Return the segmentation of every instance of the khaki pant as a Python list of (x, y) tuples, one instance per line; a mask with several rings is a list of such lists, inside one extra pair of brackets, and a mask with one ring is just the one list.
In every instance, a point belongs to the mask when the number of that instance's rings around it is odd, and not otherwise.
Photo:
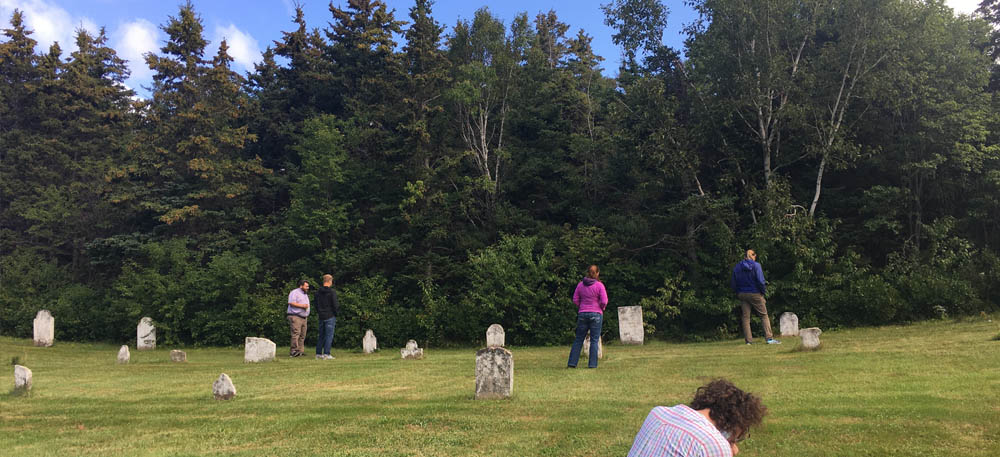
[(290, 355), (300, 354), (304, 353), (304, 344), (307, 328), (307, 319), (296, 315), (286, 315), (290, 326), (291, 340)]
[(771, 327), (766, 307), (766, 301), (761, 293), (739, 293), (738, 296), (742, 310), (742, 327), (744, 336), (746, 342), (752, 342), (752, 336), (750, 324), (751, 313), (751, 306), (757, 314), (761, 316), (764, 332), (767, 339), (773, 338)]

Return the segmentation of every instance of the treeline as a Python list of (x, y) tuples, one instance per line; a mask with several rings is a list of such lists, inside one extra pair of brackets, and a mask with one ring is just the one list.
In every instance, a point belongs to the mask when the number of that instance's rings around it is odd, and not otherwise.
[[(284, 300), (296, 281), (333, 273), (342, 303), (335, 345), (356, 347), (367, 327), (389, 348), (411, 338), (438, 344), (481, 342), (487, 325), (501, 323), (512, 344), (566, 344), (576, 318), (570, 295), (587, 264), (599, 264), (611, 299), (604, 338), (617, 337), (616, 306), (643, 305), (648, 332), (655, 337), (689, 340), (733, 336), (739, 328), (728, 283), (729, 270), (747, 248), (756, 248), (768, 279), (770, 312), (795, 311), (805, 326), (837, 327), (899, 322), (993, 310), (1000, 287), (1000, 152), (1000, 101), (991, 80), (996, 42), (988, 20), (956, 16), (939, 1), (889, 0), (698, 0), (699, 22), (690, 25), (684, 52), (661, 45), (668, 9), (658, 0), (614, 0), (602, 8), (624, 58), (615, 78), (604, 77), (587, 32), (574, 31), (551, 11), (504, 22), (485, 9), (447, 28), (433, 18), (431, 0), (417, 0), (405, 18), (375, 0), (351, 0), (311, 29), (300, 9), (252, 73), (235, 73), (226, 43), (207, 43), (196, 9), (188, 2), (162, 24), (168, 40), (145, 61), (154, 73), (150, 98), (142, 100), (123, 84), (129, 71), (101, 33), (77, 32), (76, 51), (64, 56), (59, 44), (39, 53), (19, 11), (14, 13), (0, 43), (0, 281), (0, 334), (25, 337), (37, 310), (47, 307), (56, 318), (56, 339), (122, 341), (133, 339), (140, 316), (152, 316), (167, 344), (235, 345), (250, 335), (285, 341)], [(982, 10), (991, 18), (992, 0)]]

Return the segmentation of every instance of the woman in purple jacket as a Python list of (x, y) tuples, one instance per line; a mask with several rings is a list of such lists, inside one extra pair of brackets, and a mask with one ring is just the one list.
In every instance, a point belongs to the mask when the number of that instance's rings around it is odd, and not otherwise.
[(589, 329), (590, 335), (590, 346), (588, 368), (596, 368), (598, 364), (599, 341), (603, 319), (603, 312), (607, 305), (608, 299), (605, 287), (599, 279), (599, 268), (595, 265), (591, 265), (588, 269), (585, 278), (577, 285), (573, 297), (573, 302), (578, 306), (578, 314), (575, 340), (570, 353), (567, 366), (572, 369), (576, 367), (585, 337)]

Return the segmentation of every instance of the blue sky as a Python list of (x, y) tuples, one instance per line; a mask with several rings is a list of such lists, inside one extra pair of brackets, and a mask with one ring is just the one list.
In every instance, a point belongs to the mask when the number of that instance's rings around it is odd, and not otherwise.
[[(113, 46), (123, 58), (128, 59), (132, 75), (127, 84), (145, 96), (142, 86), (149, 85), (151, 74), (141, 58), (145, 52), (158, 52), (166, 36), (159, 28), (170, 15), (176, 15), (180, 1), (128, 0), (0, 0), (0, 13), (6, 26), (14, 9), (23, 10), (29, 28), (35, 31), (34, 37), (39, 43), (39, 51), (45, 50), (54, 40), (59, 42), (65, 55), (72, 51), (74, 31), (81, 27), (91, 31), (105, 27)], [(238, 72), (251, 70), (265, 47), (281, 37), (281, 32), (292, 30), (293, 0), (192, 0), (205, 28), (205, 37), (212, 42), (209, 54), (213, 54), (220, 39), (226, 38)], [(507, 23), (519, 12), (527, 12), (532, 19), (536, 13), (555, 10), (561, 21), (570, 25), (569, 36), (582, 28), (593, 37), (594, 52), (606, 59), (603, 63), (606, 75), (613, 76), (620, 63), (620, 51), (611, 41), (612, 30), (604, 25), (600, 5), (611, 0), (437, 0), (433, 8), (435, 19), (446, 27), (447, 34), (458, 19), (471, 19), (478, 8), (485, 6)], [(664, 0), (670, 11), (664, 43), (678, 49), (682, 48), (682, 27), (696, 19), (696, 13), (681, 0)], [(331, 19), (328, 0), (301, 0), (309, 27), (324, 28)], [(389, 7), (395, 9), (397, 19), (406, 20), (414, 0), (386, 0)], [(974, 9), (979, 0), (948, 0), (948, 4), (960, 12), (968, 13)], [(333, 0), (334, 5), (346, 5), (346, 0)]]

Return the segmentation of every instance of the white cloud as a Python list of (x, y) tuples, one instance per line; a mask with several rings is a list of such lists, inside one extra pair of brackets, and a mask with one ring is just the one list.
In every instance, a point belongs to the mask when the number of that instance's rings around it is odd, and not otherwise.
[(128, 61), (128, 66), (131, 72), (131, 76), (129, 80), (131, 87), (137, 87), (150, 82), (153, 74), (145, 62), (144, 54), (158, 51), (158, 40), (159, 30), (155, 25), (144, 19), (137, 19), (120, 25), (113, 35), (114, 39), (113, 46), (120, 57)]
[(245, 70), (252, 71), (254, 64), (260, 62), (262, 58), (257, 41), (249, 34), (242, 31), (233, 24), (224, 27), (218, 26), (215, 29), (215, 39), (212, 41), (213, 47), (212, 51), (206, 50), (206, 55), (215, 55), (217, 48), (215, 44), (220, 43), (222, 39), (226, 40), (228, 47), (228, 52), (235, 62)]
[(954, 10), (956, 14), (966, 14), (971, 15), (978, 7), (981, 0), (946, 0), (945, 3)]
[(95, 36), (99, 29), (93, 21), (86, 17), (74, 17), (67, 10), (43, 0), (0, 0), (0, 13), (5, 27), (9, 25), (9, 20), (15, 9), (23, 12), (25, 25), (27, 29), (35, 32), (30, 36), (37, 41), (36, 52), (46, 52), (53, 42), (58, 42), (65, 56), (77, 49), (75, 42), (76, 31), (81, 28), (86, 30), (91, 34)]

